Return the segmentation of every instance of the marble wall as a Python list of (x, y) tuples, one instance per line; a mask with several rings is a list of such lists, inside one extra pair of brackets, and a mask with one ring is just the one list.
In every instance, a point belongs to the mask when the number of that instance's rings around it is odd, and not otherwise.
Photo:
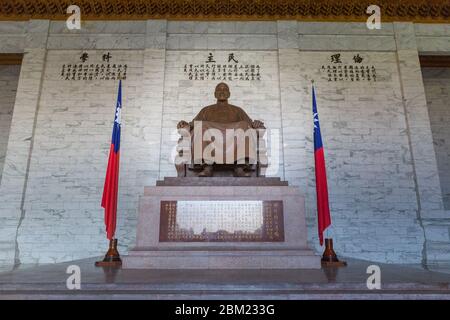
[(442, 54), (446, 52), (447, 54), (450, 50), (450, 24), (428, 24), (418, 23), (414, 25), (414, 33), (416, 37), (417, 41), (417, 49), (420, 53), (433, 54)]
[(41, 82), (46, 53), (44, 49), (36, 48), (29, 48), (23, 57), (11, 123), (9, 132), (7, 152), (6, 153), (0, 186), (0, 267), (8, 268), (20, 265), (17, 237), (21, 222), (25, 219), (24, 202), (24, 193), (27, 188), (27, 178), (29, 174), (29, 164), (33, 148), (33, 139), (35, 128), (35, 121), (38, 109), (38, 104), (41, 88)]
[[(234, 50), (230, 51), (214, 50), (190, 51), (166, 50), (166, 63), (164, 83), (164, 104), (163, 109), (161, 154), (160, 167), (160, 178), (167, 176), (176, 176), (173, 160), (174, 148), (179, 137), (176, 128), (177, 123), (181, 120), (191, 121), (201, 108), (216, 102), (214, 95), (215, 86), (222, 81), (226, 82), (230, 87), (231, 95), (229, 102), (234, 105), (242, 107), (252, 119), (263, 120), (269, 130), (266, 135), (270, 143), (269, 166), (268, 175), (277, 176), (284, 178), (283, 161), (283, 151), (281, 147), (281, 129), (282, 131), (279, 86), (277, 51), (250, 51)], [(238, 78), (241, 73), (245, 78), (245, 66), (251, 71), (251, 65), (255, 67), (254, 74), (260, 69), (260, 78), (235, 79), (233, 70), (233, 80), (223, 80), (223, 72), (216, 74), (222, 78), (218, 80), (212, 80), (210, 75), (207, 80), (189, 80), (189, 69), (191, 64), (202, 66), (206, 68), (208, 57), (211, 53), (217, 65), (226, 65), (237, 66)], [(234, 54), (234, 58), (238, 63), (228, 61), (230, 53)], [(183, 72), (186, 65), (187, 72)]]
[[(189, 80), (184, 72), (184, 64), (204, 60), (211, 52), (218, 62), (233, 53), (240, 62), (261, 65), (261, 81), (228, 80), (231, 88), (231, 103), (244, 107), (251, 117), (264, 120), (267, 126), (280, 132), (278, 176), (299, 187), (306, 197), (309, 242), (320, 252), (317, 239), (312, 136), (311, 79), (315, 81), (328, 173), (333, 225), (329, 232), (340, 255), (393, 263), (450, 263), (450, 250), (445, 249), (450, 241), (448, 214), (443, 205), (438, 168), (433, 152), (432, 135), (418, 58), (418, 52), (448, 54), (450, 50), (448, 25), (415, 25), (411, 23), (384, 23), (382, 30), (368, 30), (362, 23), (306, 23), (294, 21), (250, 22), (197, 22), (154, 20), (142, 21), (86, 22), (81, 30), (68, 31), (62, 22), (34, 20), (27, 22), (0, 22), (0, 52), (25, 52), (14, 109), (0, 190), (0, 266), (17, 266), (21, 264), (57, 262), (102, 255), (106, 245), (100, 200), (108, 152), (118, 81), (104, 80), (64, 80), (61, 76), (62, 64), (79, 63), (81, 54), (86, 52), (93, 63), (99, 63), (108, 51), (116, 63), (128, 64), (129, 72), (123, 90), (123, 123), (118, 232), (122, 254), (134, 243), (137, 203), (144, 185), (153, 185), (158, 178), (176, 175), (169, 158), (177, 139), (174, 128), (179, 119), (190, 120), (203, 106), (214, 102), (213, 93), (216, 80)], [(333, 65), (330, 59), (338, 52), (343, 64), (355, 64), (354, 57), (360, 55), (364, 64), (377, 69), (377, 81), (330, 81), (321, 66)], [(436, 38), (434, 47), (427, 44), (429, 37)]]
[(0, 182), (2, 175), (4, 161), (6, 154), (9, 134), (13, 111), (20, 71), (20, 65), (0, 65)]
[(450, 68), (422, 68), (424, 82), (428, 108), (433, 136), (434, 150), (435, 150), (444, 205), (446, 210), (450, 210)]
[[(341, 53), (342, 64), (353, 64), (353, 58), (358, 55), (363, 58), (361, 65), (376, 68), (376, 81), (365, 78), (358, 81), (328, 81), (328, 75), (320, 67), (330, 65), (330, 57), (335, 51), (323, 52), (302, 52), (298, 55), (296, 65), (282, 71), (300, 74), (297, 81), (300, 90), (297, 94), (297, 104), (284, 111), (297, 114), (294, 122), (284, 124), (285, 149), (301, 150), (285, 158), (286, 179), (305, 190), (307, 197), (307, 212), (309, 219), (309, 235), (315, 245), (318, 241), (315, 226), (316, 214), (311, 105), (311, 80), (315, 81), (316, 96), (327, 165), (329, 196), (331, 205), (332, 223), (329, 235), (340, 241), (335, 245), (340, 252), (370, 260), (394, 262), (420, 262), (422, 254), (423, 232), (416, 219), (417, 205), (405, 117), (395, 53), (350, 51)], [(298, 177), (298, 162), (305, 164), (302, 169), (307, 175)]]
[[(100, 254), (104, 241), (103, 211), (100, 204), (110, 143), (118, 85), (118, 81), (110, 80), (65, 80), (60, 74), (62, 65), (79, 63), (81, 54), (86, 52), (89, 57), (86, 63), (101, 64), (104, 51), (48, 50), (34, 137), (33, 153), (31, 159), (24, 204), (25, 217), (18, 234), (20, 258), (23, 263), (42, 263), (77, 259)], [(143, 186), (152, 182), (151, 178), (138, 173), (151, 167), (152, 140), (145, 132), (152, 108), (151, 104), (139, 104), (143, 77), (143, 51), (109, 51), (115, 64), (128, 65), (127, 78), (123, 83), (123, 118), (121, 153), (121, 172), (119, 202), (118, 236), (125, 244), (133, 243), (138, 195), (142, 192)]]

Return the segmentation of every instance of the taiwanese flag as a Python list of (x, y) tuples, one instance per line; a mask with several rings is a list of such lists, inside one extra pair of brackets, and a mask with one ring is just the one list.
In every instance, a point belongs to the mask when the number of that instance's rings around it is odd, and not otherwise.
[(331, 224), (331, 220), (329, 207), (326, 172), (324, 153), (320, 129), (314, 86), (313, 85), (312, 92), (314, 126), (314, 145), (315, 167), (316, 186), (318, 221), (318, 230), (320, 245), (323, 245), (323, 231)]
[(118, 190), (119, 170), (120, 146), (121, 124), (121, 111), (122, 107), (121, 86), (121, 79), (119, 85), (115, 114), (114, 124), (107, 168), (102, 199), (101, 205), (105, 210), (104, 217), (106, 229), (107, 237), (110, 240), (114, 238), (115, 231), (116, 227), (117, 207)]

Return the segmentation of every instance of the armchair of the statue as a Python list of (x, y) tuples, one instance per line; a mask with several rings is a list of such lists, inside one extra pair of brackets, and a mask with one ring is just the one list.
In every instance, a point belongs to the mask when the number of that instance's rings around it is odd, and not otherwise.
[[(204, 141), (206, 134), (201, 130), (199, 131), (194, 128), (194, 122), (188, 123), (184, 121), (179, 122), (177, 128), (180, 135), (177, 147), (177, 155), (175, 161), (175, 165), (178, 177), (192, 177), (203, 176), (205, 165), (213, 169), (213, 176), (264, 177), (268, 163), (265, 136), (266, 129), (262, 121), (256, 120), (251, 123), (244, 124), (248, 129), (244, 131), (249, 137), (244, 138), (245, 149), (245, 160), (241, 157), (240, 161), (235, 161), (230, 164), (230, 161), (214, 162), (205, 163), (205, 160), (194, 160), (194, 144), (199, 142), (195, 135), (200, 135), (202, 140), (200, 148), (203, 152), (207, 145), (211, 144), (215, 139), (210, 140)], [(220, 124), (207, 122), (202, 122), (203, 126), (213, 126), (217, 131), (219, 126), (223, 133), (224, 137), (226, 136), (224, 128), (231, 130), (237, 126), (237, 123)], [(233, 147), (239, 145), (238, 139), (235, 135), (233, 138), (234, 143)], [(224, 138), (224, 150), (228, 142), (230, 142), (229, 138)], [(238, 176), (236, 172), (242, 172)], [(235, 149), (232, 154), (236, 155)], [(244, 127), (241, 123), (239, 127)], [(249, 153), (253, 156), (248, 157)], [(226, 159), (224, 154), (223, 159)]]

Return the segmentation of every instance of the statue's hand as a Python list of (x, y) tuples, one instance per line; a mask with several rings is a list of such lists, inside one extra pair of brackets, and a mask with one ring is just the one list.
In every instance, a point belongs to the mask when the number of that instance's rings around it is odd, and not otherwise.
[(262, 121), (258, 120), (254, 120), (252, 124), (252, 127), (255, 129), (261, 129), (265, 128), (264, 123)]
[(177, 129), (188, 128), (190, 127), (189, 123), (183, 120), (181, 121), (177, 124)]

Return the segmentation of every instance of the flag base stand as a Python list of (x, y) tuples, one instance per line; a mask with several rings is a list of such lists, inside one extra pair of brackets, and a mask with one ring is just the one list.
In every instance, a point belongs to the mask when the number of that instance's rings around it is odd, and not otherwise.
[(344, 267), (348, 265), (345, 261), (341, 261), (338, 259), (336, 254), (333, 248), (333, 239), (329, 238), (325, 238), (325, 249), (322, 257), (321, 262), (322, 267)]
[(109, 248), (103, 260), (95, 262), (95, 266), (98, 267), (119, 267), (122, 265), (122, 261), (120, 257), (119, 253), (117, 249), (117, 239), (114, 239), (110, 240)]

